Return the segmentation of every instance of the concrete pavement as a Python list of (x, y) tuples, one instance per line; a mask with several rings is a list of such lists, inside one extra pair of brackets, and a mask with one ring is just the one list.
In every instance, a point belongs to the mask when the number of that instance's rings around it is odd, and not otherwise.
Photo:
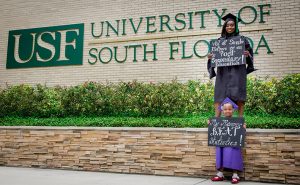
[[(232, 183), (229, 181), (217, 182), (213, 182), (208, 179), (197, 178), (183, 177), (157, 176), (151, 175), (124, 174), (116, 173), (77, 171), (64, 170), (48, 169), (29, 168), (11, 167), (0, 167), (0, 184), (3, 185), (228, 185)], [(269, 183), (247, 182), (243, 181), (238, 184), (245, 185), (277, 185), (279, 184)]]

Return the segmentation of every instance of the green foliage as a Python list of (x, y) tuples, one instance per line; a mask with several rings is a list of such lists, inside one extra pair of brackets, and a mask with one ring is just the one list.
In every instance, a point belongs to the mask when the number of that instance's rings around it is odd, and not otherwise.
[(4, 90), (0, 91), (0, 116), (33, 116), (44, 117), (57, 116), (61, 115), (61, 109), (62, 111), (61, 102), (60, 91), (56, 88), (50, 88), (45, 86), (39, 85), (32, 87), (28, 85), (22, 85), (11, 86)]
[(300, 112), (300, 74), (293, 74), (286, 76), (280, 80), (276, 79), (266, 80), (265, 81), (253, 78), (249, 78), (247, 84), (247, 95), (246, 112), (252, 114), (265, 114), (282, 115), (295, 117), (299, 116)]
[(32, 87), (28, 85), (20, 85), (16, 86), (13, 86), (1, 91), (0, 98), (1, 96), (0, 107), (0, 112), (1, 116), (31, 116), (33, 115), (35, 110), (34, 105), (36, 100), (35, 100), (33, 95), (35, 89)]
[[(5, 126), (79, 126), (110, 127), (161, 127), (182, 128), (189, 127), (198, 128), (202, 128), (207, 127), (207, 119), (212, 115), (205, 114), (189, 117), (130, 117), (126, 116), (114, 117), (110, 116), (92, 117), (93, 116), (85, 117), (67, 117), (61, 118), (53, 117), (49, 118), (17, 117), (5, 117), (0, 119), (0, 125)], [(263, 115), (265, 116), (256, 116), (246, 115), (245, 118), (247, 122), (247, 128), (286, 128), (293, 129), (291, 128), (299, 129), (299, 118), (292, 118), (281, 116)]]
[(96, 114), (100, 115), (102, 114), (106, 111), (105, 109), (106, 99), (107, 99), (112, 95), (110, 94), (109, 93), (109, 87), (105, 87), (104, 85), (95, 83), (96, 82), (86, 82), (84, 84), (72, 87), (64, 88), (61, 89), (61, 97), (62, 111), (63, 115), (75, 115), (73, 116), (90, 115)]
[(60, 87), (51, 88), (44, 86), (40, 85), (36, 85), (38, 86), (34, 89), (34, 94), (32, 95), (34, 98), (33, 109), (35, 109), (34, 113), (32, 113), (32, 116), (41, 117), (45, 117), (58, 116), (62, 115), (61, 109), (62, 110)]
[(195, 115), (201, 112), (207, 112), (212, 111), (213, 93), (213, 87), (211, 83), (205, 84), (200, 84), (200, 82), (190, 81), (186, 84), (183, 84), (173, 80), (171, 83), (160, 83), (156, 84), (150, 83), (143, 83), (134, 81), (132, 82), (122, 82), (118, 84), (109, 84), (105, 85), (93, 82), (87, 82), (82, 85), (67, 88), (63, 88), (61, 92), (61, 99), (63, 110), (65, 116), (89, 116), (93, 115), (97, 116), (101, 115), (120, 116), (180, 116)]
[[(213, 114), (214, 110), (213, 103), (214, 86), (211, 82), (205, 83), (201, 83), (198, 81), (189, 81), (186, 83), (180, 83), (175, 80), (168, 83), (144, 83), (136, 81), (104, 84), (93, 82), (87, 82), (81, 85), (70, 87), (48, 87), (40, 85), (34, 86), (24, 85), (8, 86), (7, 88), (0, 90), (0, 117), (12, 116), (31, 117), (58, 117), (81, 116), (115, 116), (148, 117), (159, 117), (163, 116), (174, 117), (186, 117), (207, 114)], [(263, 80), (252, 78), (248, 78), (246, 110), (246, 114), (251, 115), (282, 115), (290, 117), (299, 117), (300, 111), (300, 74), (293, 74), (280, 79)]]
[(275, 113), (280, 114), (284, 114), (288, 115), (299, 116), (300, 112), (300, 74), (296, 74), (294, 75), (290, 75), (283, 78), (277, 85), (277, 97), (273, 103), (274, 103), (276, 107), (274, 111)]

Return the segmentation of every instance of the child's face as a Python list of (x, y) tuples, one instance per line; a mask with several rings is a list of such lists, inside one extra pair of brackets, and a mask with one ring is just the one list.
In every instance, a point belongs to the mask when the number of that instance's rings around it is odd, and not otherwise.
[(227, 103), (223, 105), (223, 113), (225, 117), (232, 117), (234, 111), (233, 106), (229, 103)]
[(228, 21), (226, 25), (226, 32), (230, 34), (234, 32), (235, 30), (235, 22), (233, 21)]

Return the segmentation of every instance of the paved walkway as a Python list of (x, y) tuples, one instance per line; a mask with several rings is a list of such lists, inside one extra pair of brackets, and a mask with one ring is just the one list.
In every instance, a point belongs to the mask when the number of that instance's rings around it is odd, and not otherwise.
[[(151, 175), (122, 174), (116, 173), (91, 172), (48, 169), (27, 168), (11, 167), (0, 167), (0, 184), (3, 185), (224, 185), (228, 185), (232, 183), (230, 181), (216, 182), (212, 182), (207, 179), (184, 177), (157, 176)], [(243, 182), (243, 181), (238, 184), (245, 185), (279, 185), (273, 183)]]

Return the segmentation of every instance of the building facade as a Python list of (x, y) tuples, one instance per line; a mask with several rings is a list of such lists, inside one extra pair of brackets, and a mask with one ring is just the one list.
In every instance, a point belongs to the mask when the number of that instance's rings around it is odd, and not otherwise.
[(298, 48), (300, 41), (300, 0), (270, 0), (266, 1), (254, 0), (250, 1), (242, 0), (219, 1), (193, 0), (182, 1), (176, 0), (143, 1), (107, 0), (96, 1), (92, 0), (81, 1), (77, 0), (63, 1), (55, 0), (51, 1), (17, 0), (1, 2), (0, 38), (0, 86), (20, 84), (45, 84), (49, 86), (59, 85), (64, 86), (76, 85), (87, 81), (108, 82), (130, 81), (135, 80), (145, 82), (166, 82), (175, 79), (181, 82), (192, 80), (208, 81), (207, 60), (211, 40), (220, 37), (223, 22), (220, 18), (230, 12), (240, 17), (242, 21), (239, 25), (239, 29), (242, 35), (248, 37), (255, 53), (255, 67), (259, 69), (250, 75), (262, 78), (269, 77), (279, 78), (288, 74), (300, 72), (300, 59)]

